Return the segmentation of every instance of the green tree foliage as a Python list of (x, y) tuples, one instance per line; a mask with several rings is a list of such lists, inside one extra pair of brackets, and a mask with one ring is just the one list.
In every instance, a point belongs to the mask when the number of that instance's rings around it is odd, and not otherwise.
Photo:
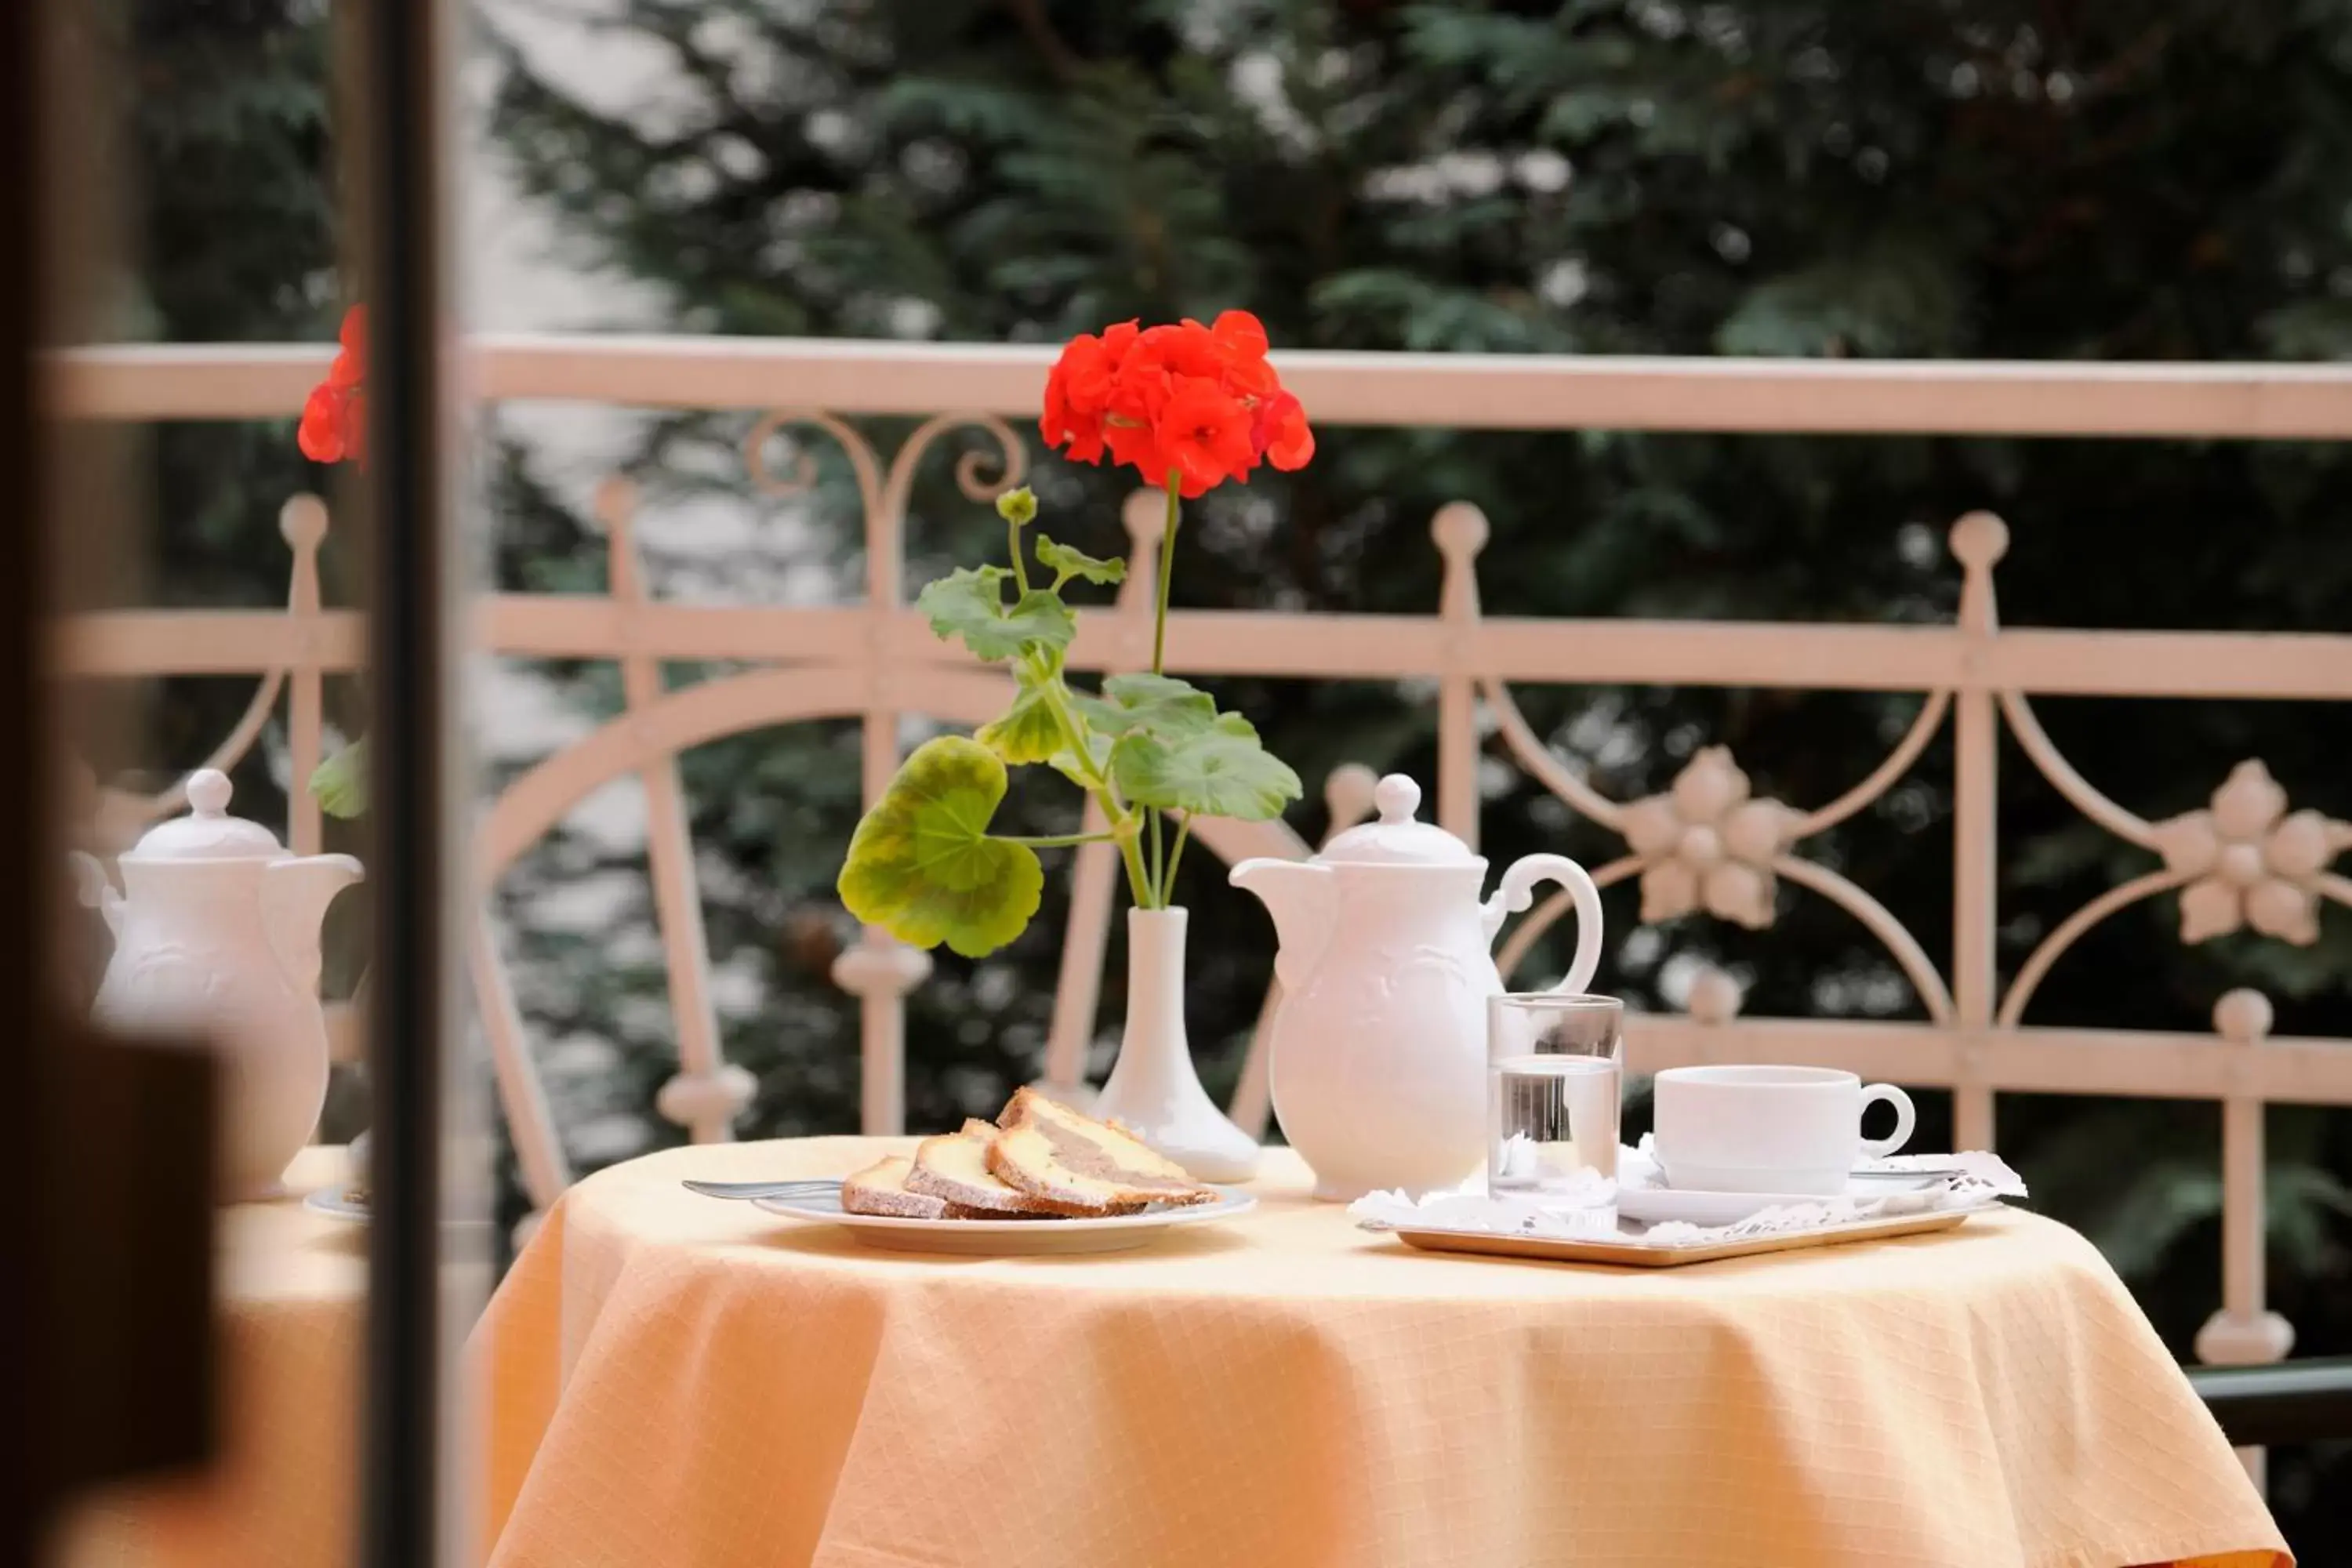
[[(504, 155), (598, 260), (665, 286), (688, 330), (1038, 341), (1120, 319), (1256, 310), (1280, 346), (1451, 351), (2206, 359), (2335, 355), (2351, 348), (2352, 6), (2329, 5), (1385, 3), (1381, 0), (874, 0), (853, 5), (632, 0), (615, 20), (658, 53), (663, 81), (632, 105), (568, 90), (509, 46), (493, 126)], [(1940, 621), (1954, 613), (1958, 579), (1941, 530), (1971, 507), (2000, 510), (2015, 538), (1999, 575), (2004, 616), (2028, 625), (2342, 630), (2352, 595), (2347, 463), (2334, 447), (1326, 430), (1316, 465), (1208, 501), (1184, 581), (1192, 604), (1428, 612), (1437, 585), (1425, 521), (1444, 500), (1475, 500), (1495, 524), (1481, 566), (1488, 608), (1508, 614)], [(2214, 1288), (2214, 1112), (2007, 1099), (2002, 1133), (2051, 1204), (2126, 1255), (2168, 1334), (2182, 1345)], [(1620, 797), (1661, 789), (1699, 742), (1729, 742), (1767, 794), (1814, 805), (1864, 776), (1916, 708), (1914, 700), (1576, 686), (1523, 690), (1538, 727)], [(2281, 1001), (2281, 1029), (2352, 1033), (2352, 921), (2335, 910), (2313, 949), (2236, 938), (2182, 952), (2169, 900), (2109, 922), (2050, 977), (2035, 1020), (2199, 1029), (2228, 985), (2259, 984)], [(2044, 722), (2086, 773), (2151, 817), (2197, 806), (2239, 756), (2263, 754), (2300, 804), (2350, 815), (2339, 709), (2051, 701)], [(1754, 1012), (1917, 1015), (1885, 956), (1843, 915), (1784, 890), (1780, 925), (1765, 938), (1692, 920), (1640, 936), (1621, 897), (1605, 983), (1649, 998), (1681, 955), (1710, 955), (1747, 974)], [(1054, 976), (1059, 880), (1049, 865), (1044, 913), (1011, 966), (943, 967), (909, 1026), (916, 1113), (933, 1122), (984, 1104), (1032, 1065)], [(2004, 758), (2001, 964), (2010, 972), (2063, 914), (2147, 862), (2089, 827), (2013, 753)], [(2274, 1111), (2276, 1235), (2292, 1261), (2278, 1291), (2313, 1349), (2344, 1346), (2345, 1173), (2352, 1154), (2344, 1117)], [(1873, 813), (1811, 845), (1942, 951), (1949, 948), (1949, 755), (1941, 745)], [(1383, 688), (1226, 681), (1218, 688), (1310, 782), (1348, 758), (1430, 773), (1428, 708)], [(772, 873), (761, 892), (812, 918), (851, 820), (849, 753), (838, 740), (761, 742), (747, 756), (798, 755), (792, 793), (839, 795), (780, 847), (769, 804), (723, 841)], [(1265, 977), (1269, 933), (1198, 868), (1193, 1037), (1230, 1065)], [(1612, 848), (1516, 774), (1500, 773), (1484, 816), (1489, 854)], [(769, 1057), (768, 1126), (804, 1126), (804, 1055), (843, 1049), (840, 1026)], [(1096, 547), (1116, 550), (1116, 478), (1045, 465), (1040, 493), (1093, 503)], [(919, 557), (986, 521), (940, 486), (918, 500)], [(678, 462), (676, 430), (647, 458)]]
[[(123, 179), (121, 258), (114, 328), (124, 340), (192, 342), (329, 339), (339, 315), (325, 7), (305, 0), (139, 0), (92, 13), (115, 18), (121, 67), (104, 79), (120, 139), (112, 162)], [(150, 605), (282, 604), (290, 558), (278, 529), (278, 509), (291, 493), (325, 488), (325, 474), (295, 450), (291, 421), (173, 423), (152, 428), (142, 459), (153, 526), (146, 540), (141, 597)], [(236, 720), (251, 690), (245, 682), (179, 681), (148, 710), (142, 754), (124, 761), (168, 774), (206, 753)], [(268, 821), (282, 815), (283, 790), (266, 764), (267, 745), (237, 774), (237, 809)]]

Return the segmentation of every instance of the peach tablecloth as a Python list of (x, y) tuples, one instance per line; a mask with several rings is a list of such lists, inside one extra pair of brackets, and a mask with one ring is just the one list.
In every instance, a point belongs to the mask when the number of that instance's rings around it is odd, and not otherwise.
[(605, 1171), (569, 1193), (502, 1286), (471, 1347), (491, 1391), (489, 1552), (495, 1568), (1201, 1568), (1579, 1564), (1670, 1568), (2111, 1568), (2212, 1554), (2267, 1565), (2284, 1543), (2230, 1448), (2105, 1260), (2072, 1230), (2021, 1213), (1979, 1217), (1951, 1234), (1656, 1273), (1416, 1254), (1306, 1198), (1303, 1167), (1285, 1151), (1271, 1154), (1256, 1213), (1125, 1254), (1056, 1259), (948, 1259), (868, 1250), (840, 1232), (684, 1193), (677, 1179), (841, 1174), (902, 1142), (833, 1139), (676, 1149)]
[(291, 1195), (275, 1202), (238, 1205), (220, 1212), (216, 1244), (219, 1337), (220, 1448), (217, 1463), (202, 1475), (113, 1489), (77, 1507), (54, 1559), (68, 1568), (340, 1568), (355, 1557), (356, 1453), (367, 1262), (364, 1227), (307, 1211), (299, 1194), (342, 1180), (345, 1151), (316, 1145), (299, 1155), (285, 1178)]

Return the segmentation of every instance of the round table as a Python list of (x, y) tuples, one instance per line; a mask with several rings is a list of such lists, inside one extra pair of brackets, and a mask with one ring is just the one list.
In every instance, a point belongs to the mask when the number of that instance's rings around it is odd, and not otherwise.
[(110, 1488), (78, 1503), (65, 1526), (53, 1561), (66, 1568), (323, 1568), (351, 1562), (356, 1547), (357, 1436), (367, 1260), (365, 1228), (305, 1209), (301, 1194), (341, 1183), (347, 1173), (344, 1149), (314, 1145), (299, 1154), (284, 1178), (289, 1194), (275, 1201), (236, 1205), (219, 1211), (216, 1232), (218, 1454), (203, 1473)]
[(661, 1563), (667, 1568), (905, 1568), (1000, 1563), (1032, 1568), (1498, 1565), (2105, 1568), (2200, 1557), (2268, 1565), (2284, 1543), (2236, 1458), (2110, 1268), (2072, 1230), (2021, 1212), (1991, 1214), (1940, 1235), (1654, 1272), (1422, 1254), (1308, 1199), (1303, 1165), (1270, 1151), (1254, 1214), (1168, 1235), (1144, 1251), (1076, 1258), (959, 1258), (877, 1251), (840, 1231), (684, 1193), (678, 1180), (843, 1174), (908, 1140), (820, 1139), (671, 1150), (604, 1171), (569, 1192), (503, 1284), (469, 1349), (491, 1394), (487, 1551), (498, 1568)]

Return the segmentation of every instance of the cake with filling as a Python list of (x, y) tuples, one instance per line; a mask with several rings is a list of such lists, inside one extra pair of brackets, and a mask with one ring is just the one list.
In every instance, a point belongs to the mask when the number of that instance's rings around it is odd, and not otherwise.
[(1089, 1212), (1132, 1209), (1151, 1204), (1191, 1205), (1214, 1200), (1215, 1190), (1195, 1181), (1186, 1170), (1115, 1123), (1096, 1121), (1025, 1087), (1017, 1090), (1000, 1119), (1001, 1132), (984, 1150), (988, 1170), (1009, 1186), (1032, 1198), (1064, 1205), (1089, 1205)]
[(1112, 1205), (1089, 1200), (1060, 1198), (1027, 1192), (999, 1176), (990, 1168), (990, 1152), (1002, 1132), (992, 1123), (971, 1119), (959, 1132), (926, 1138), (919, 1142), (904, 1184), (908, 1191), (939, 1198), (975, 1217), (1004, 1218), (1045, 1215), (1097, 1215), (1116, 1211)]
[(906, 1182), (915, 1164), (909, 1156), (892, 1155), (844, 1179), (840, 1202), (845, 1212), (907, 1218), (935, 1219), (949, 1217), (951, 1205), (943, 1198), (908, 1189)]

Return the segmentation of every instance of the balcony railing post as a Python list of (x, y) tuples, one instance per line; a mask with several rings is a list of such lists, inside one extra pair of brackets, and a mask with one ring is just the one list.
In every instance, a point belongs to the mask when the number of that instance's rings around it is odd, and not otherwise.
[[(2222, 1215), (2223, 1305), (2204, 1324), (2194, 1342), (2198, 1359), (2210, 1365), (2239, 1366), (2265, 1364), (2284, 1360), (2294, 1343), (2294, 1328), (2283, 1316), (2265, 1309), (2264, 1104), (2252, 1080), (2252, 1051), (2267, 1037), (2273, 1022), (2272, 1004), (2259, 992), (2239, 988), (2221, 996), (2213, 1014), (2216, 1031), (2235, 1048), (2231, 1088), (2222, 1103), (2223, 1210)], [(2257, 1487), (2265, 1483), (2265, 1449), (2249, 1447), (2237, 1450)]]
[[(1960, 1149), (1990, 1150), (1995, 1137), (1992, 1091), (1972, 1039), (1992, 1025), (1997, 983), (1993, 941), (1997, 916), (1997, 865), (1998, 732), (1994, 693), (1971, 686), (1958, 692), (1955, 703), (1953, 1002), (1963, 1039), (1954, 1088), (1955, 1140)], [(2008, 548), (2008, 531), (2000, 519), (1988, 512), (1972, 512), (1957, 521), (1950, 533), (1950, 548), (1966, 571), (1959, 610), (1959, 628), (1971, 643), (1969, 658), (1989, 657), (1999, 631), (1991, 569)]]
[[(897, 485), (877, 486), (871, 476), (872, 450), (855, 436), (844, 444), (858, 468), (866, 525), (867, 621), (865, 637), (852, 654), (863, 660), (867, 706), (862, 731), (862, 800), (869, 809), (885, 793), (900, 760), (898, 728), (902, 716), (894, 700), (891, 623), (903, 602), (903, 493)], [(904, 1131), (904, 995), (929, 972), (929, 955), (905, 947), (881, 927), (866, 926), (859, 945), (835, 960), (834, 978), (861, 1000), (861, 1131), (867, 1135), (894, 1135)]]
[(1459, 500), (1442, 507), (1433, 518), (1432, 535), (1444, 563), (1441, 616), (1445, 630), (1439, 681), (1437, 822), (1475, 851), (1477, 847), (1480, 808), (1478, 776), (1480, 733), (1472, 633), (1479, 617), (1475, 560), (1489, 536), (1489, 522), (1477, 507)]
[[(688, 1129), (696, 1142), (731, 1140), (734, 1121), (752, 1095), (755, 1085), (746, 1069), (724, 1062), (709, 981), (709, 961), (688, 812), (675, 754), (664, 754), (639, 770), (646, 805), (646, 849), (669, 990), (679, 1069), (662, 1088), (656, 1102), (663, 1117)], [(638, 496), (635, 485), (615, 475), (598, 487), (595, 513), (607, 532), (609, 592), (624, 626), (619, 657), (625, 706), (634, 711), (652, 708), (665, 693), (661, 662), (638, 649), (631, 634), (635, 616), (651, 599), (634, 531)]]
[(294, 554), (289, 600), (292, 653), (289, 662), (288, 726), (290, 774), (289, 789), (289, 845), (297, 855), (316, 854), (321, 847), (322, 826), (320, 804), (307, 786), (323, 754), (323, 659), (318, 553), (330, 525), (328, 510), (320, 497), (304, 494), (290, 499), (279, 511), (279, 531)]

